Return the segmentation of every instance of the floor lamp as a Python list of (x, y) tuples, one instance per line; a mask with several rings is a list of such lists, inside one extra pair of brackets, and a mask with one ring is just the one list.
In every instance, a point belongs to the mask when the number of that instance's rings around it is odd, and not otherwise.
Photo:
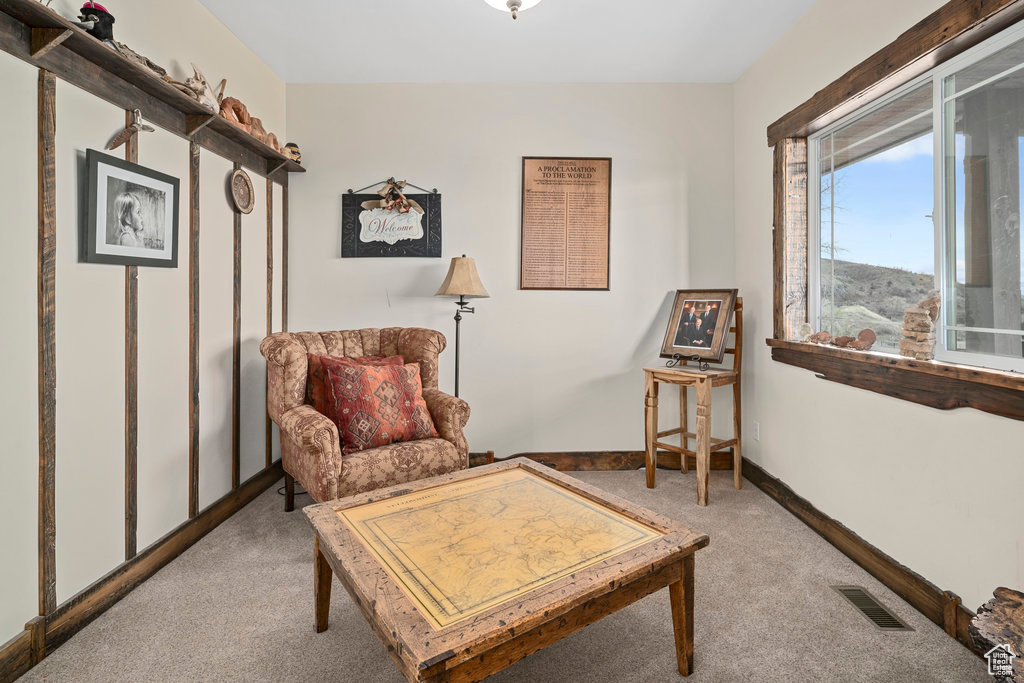
[(464, 256), (452, 258), (449, 270), (445, 279), (435, 296), (456, 296), (460, 298), (455, 302), (458, 308), (454, 317), (456, 325), (455, 348), (456, 357), (455, 366), (455, 387), (454, 396), (459, 397), (460, 337), (460, 325), (463, 313), (469, 314), (474, 313), (475, 309), (468, 306), (467, 298), (488, 298), (489, 294), (481, 283), (473, 258)]

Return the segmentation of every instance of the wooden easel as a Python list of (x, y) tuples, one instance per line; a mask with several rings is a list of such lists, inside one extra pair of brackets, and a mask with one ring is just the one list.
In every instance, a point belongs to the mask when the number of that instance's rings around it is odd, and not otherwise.
[[(695, 456), (699, 506), (707, 506), (711, 453), (731, 447), (733, 451), (734, 484), (736, 489), (741, 489), (742, 471), (741, 438), (741, 402), (742, 324), (742, 298), (737, 296), (734, 309), (734, 325), (728, 329), (733, 336), (732, 346), (725, 349), (725, 353), (733, 356), (733, 368), (711, 368), (704, 370), (686, 365), (686, 360), (682, 361), (682, 366), (645, 368), (645, 421), (646, 479), (648, 488), (655, 488), (657, 448), (680, 453), (680, 471), (688, 471), (687, 456)], [(732, 384), (734, 411), (733, 417), (734, 435), (730, 440), (710, 437), (712, 388)], [(678, 384), (680, 395), (680, 427), (658, 432), (658, 405), (659, 383)], [(692, 386), (696, 388), (696, 431), (691, 433), (688, 428), (688, 406), (687, 389)], [(660, 437), (681, 434), (681, 445), (677, 446), (657, 441)], [(695, 450), (689, 450), (689, 439), (696, 439)]]

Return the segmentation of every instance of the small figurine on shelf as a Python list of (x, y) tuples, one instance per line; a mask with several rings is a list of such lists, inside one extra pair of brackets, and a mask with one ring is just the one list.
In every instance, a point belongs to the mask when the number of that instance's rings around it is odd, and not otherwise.
[(116, 50), (113, 38), (113, 25), (116, 19), (101, 5), (94, 2), (86, 2), (82, 7), (77, 21), (73, 22), (94, 37)]
[(101, 4), (89, 1), (83, 4), (79, 14), (78, 21), (73, 22), (94, 37), (101, 41), (108, 47), (119, 53), (132, 62), (151, 71), (161, 78), (166, 76), (166, 70), (142, 55), (136, 52), (124, 44), (114, 40), (113, 33), (114, 16)]
[(174, 80), (170, 77), (165, 75), (163, 80), (190, 97), (196, 100), (199, 104), (213, 113), (218, 113), (220, 105), (220, 100), (227, 80), (223, 78), (219, 85), (220, 94), (215, 93), (203, 74), (196, 65), (192, 62), (193, 76), (186, 78), (184, 83)]
[(293, 161), (301, 164), (302, 158), (300, 148), (294, 142), (288, 142), (281, 150), (284, 155)]

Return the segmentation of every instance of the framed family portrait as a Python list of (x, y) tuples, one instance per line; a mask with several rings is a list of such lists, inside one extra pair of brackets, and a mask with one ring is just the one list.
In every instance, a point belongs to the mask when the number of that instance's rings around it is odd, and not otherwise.
[(179, 179), (89, 148), (86, 155), (87, 176), (82, 260), (86, 262), (138, 266), (177, 267)]
[(679, 357), (719, 363), (723, 360), (726, 341), (731, 326), (737, 293), (736, 289), (717, 290), (677, 290), (662, 347), (660, 357), (667, 358)]

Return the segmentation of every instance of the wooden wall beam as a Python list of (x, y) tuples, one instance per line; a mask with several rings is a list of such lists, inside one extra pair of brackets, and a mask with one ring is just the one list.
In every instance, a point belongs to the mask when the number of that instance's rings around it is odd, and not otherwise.
[(211, 123), (217, 114), (186, 114), (185, 135), (190, 139), (194, 137), (196, 133)]
[[(273, 279), (273, 181), (268, 178), (266, 182), (266, 335), (270, 335), (272, 330)], [(270, 467), (272, 460), (272, 435), (271, 420), (267, 411), (265, 411), (265, 466)]]
[(767, 130), (768, 147), (775, 146), (785, 138), (807, 136), (829, 125), (868, 103), (910, 81), (939, 64), (963, 52), (1024, 18), (1024, 0), (951, 0), (898, 37), (892, 42), (819, 91), (812, 97), (770, 125)]
[(34, 59), (38, 59), (72, 35), (71, 29), (53, 28), (32, 28), (30, 36), (30, 54)]
[(199, 365), (200, 299), (200, 272), (199, 268), (200, 248), (200, 145), (191, 141), (189, 148), (189, 345), (189, 428), (189, 490), (188, 513), (189, 518), (195, 518), (199, 511), (199, 443), (200, 413), (199, 388), (200, 384)]
[[(241, 214), (236, 208), (233, 212), (233, 335), (232, 358), (232, 487), (237, 489), (240, 481), (240, 403), (241, 301), (241, 265), (242, 249)], [(240, 170), (240, 165), (236, 162), (233, 167), (235, 171)]]
[(30, 659), (32, 666), (36, 665), (44, 659), (46, 655), (46, 644), (45, 640), (46, 628), (46, 618), (42, 616), (37, 616), (25, 624), (25, 630), (29, 633), (30, 639), (29, 643)]
[(39, 615), (49, 615), (56, 608), (55, 574), (55, 493), (56, 427), (56, 342), (55, 337), (56, 209), (55, 156), (56, 115), (56, 78), (52, 72), (40, 69), (38, 83), (38, 290), (37, 295), (38, 317), (38, 402), (39, 466), (38, 525)]
[[(138, 266), (125, 266), (125, 471), (125, 559), (130, 560), (137, 552), (137, 463), (138, 441)], [(125, 144), (125, 160), (133, 163), (138, 163), (138, 134), (130, 137)], [(132, 111), (126, 109), (125, 116), (126, 128), (132, 123)]]
[(281, 331), (288, 331), (288, 259), (288, 184), (282, 185), (282, 264), (281, 268), (282, 288), (281, 314), (282, 318), (281, 323)]
[(798, 325), (809, 320), (808, 299), (808, 199), (807, 140), (803, 138), (788, 138), (776, 144), (774, 152), (773, 260), (774, 271), (773, 302), (773, 338), (778, 339), (790, 339)]
[(12, 683), (24, 674), (36, 664), (33, 660), (33, 641), (32, 632), (27, 628), (16, 636), (0, 646), (0, 680), (4, 683)]

